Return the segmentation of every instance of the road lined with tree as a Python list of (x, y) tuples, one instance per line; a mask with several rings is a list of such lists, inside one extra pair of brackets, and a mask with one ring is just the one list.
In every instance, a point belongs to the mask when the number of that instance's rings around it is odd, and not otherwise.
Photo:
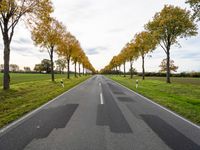
[(170, 58), (171, 46), (175, 44), (180, 45), (178, 41), (180, 38), (184, 38), (193, 36), (197, 35), (197, 25), (194, 20), (194, 16), (197, 17), (199, 16), (199, 2), (194, 0), (190, 0), (192, 1), (188, 1), (194, 9), (196, 15), (192, 15), (188, 10), (178, 7), (170, 5), (165, 5), (163, 9), (159, 12), (155, 14), (152, 21), (150, 21), (144, 26), (145, 30), (135, 35), (134, 39), (130, 42), (124, 47), (119, 55), (113, 57), (113, 58), (110, 62), (105, 68), (101, 70), (102, 74), (116, 69), (117, 70), (123, 63), (125, 67), (125, 62), (129, 60), (130, 64), (131, 77), (132, 79), (132, 65), (135, 60), (140, 57), (142, 58), (142, 74), (143, 80), (145, 75), (144, 62), (145, 56), (146, 54), (155, 50), (158, 45), (163, 49), (166, 54), (166, 82), (170, 84)]
[(0, 130), (0, 149), (5, 150), (37, 150), (93, 150), (153, 150), (199, 150), (200, 146), (200, 131), (199, 126), (193, 124), (147, 99), (131, 91), (101, 75), (94, 76), (78, 86), (58, 97), (52, 102), (47, 104), (36, 111), (28, 115), (18, 122), (13, 124), (4, 130)]
[(3, 39), (4, 51), (4, 70), (3, 89), (7, 91), (10, 87), (10, 77), (9, 73), (10, 53), (11, 50), (10, 47), (13, 37), (15, 29), (18, 24), (22, 19), (25, 20), (26, 24), (30, 26), (34, 26), (35, 25), (45, 18), (48, 18), (53, 11), (52, 4), (50, 0), (1, 0), (0, 3), (0, 27)]
[[(51, 16), (54, 10), (51, 0), (0, 0), (0, 28), (2, 33), (4, 45), (4, 62), (3, 71), (4, 75), (3, 84), (3, 89), (6, 90), (10, 89), (10, 77), (9, 73), (10, 69), (9, 67), (10, 61), (10, 51), (11, 51), (10, 47), (13, 37), (15, 28), (19, 22), (19, 21), (24, 20), (26, 24), (30, 30), (32, 34), (32, 38), (36, 46), (38, 46), (43, 49), (47, 50), (49, 54), (51, 65), (50, 70), (51, 68), (51, 78), (53, 82), (55, 80), (54, 73), (54, 53), (56, 52), (60, 58), (63, 58), (67, 60), (68, 74), (68, 78), (70, 78), (70, 62), (73, 58), (75, 65), (79, 62), (79, 66), (81, 63), (85, 69), (91, 72), (95, 72), (94, 68), (89, 61), (89, 60), (83, 51), (78, 40), (68, 31), (67, 31), (65, 26), (60, 22)], [(81, 53), (81, 57), (76, 57)], [(40, 69), (39, 64), (36, 68)]]

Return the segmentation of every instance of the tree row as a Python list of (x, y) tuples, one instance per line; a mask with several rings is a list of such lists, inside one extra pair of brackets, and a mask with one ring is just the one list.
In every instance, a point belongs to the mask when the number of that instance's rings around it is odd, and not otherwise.
[(51, 17), (51, 15), (54, 11), (51, 0), (0, 0), (0, 27), (3, 39), (4, 53), (4, 66), (3, 89), (6, 90), (10, 89), (10, 77), (9, 73), (10, 69), (10, 54), (11, 50), (10, 46), (15, 32), (14, 32), (16, 27), (20, 21), (24, 21), (26, 25), (31, 31), (32, 35), (32, 39), (34, 40), (35, 44), (39, 46), (48, 52), (51, 62), (51, 69), (52, 81), (54, 81), (54, 74), (53, 65), (54, 53), (58, 53), (59, 57), (63, 58), (67, 60), (68, 72), (68, 78), (71, 76), (69, 75), (70, 69), (70, 63), (72, 60), (75, 65), (83, 65), (83, 68), (94, 72), (94, 69), (81, 47), (79, 42), (70, 32), (66, 30), (65, 26), (54, 18)]
[(200, 10), (200, 2), (191, 0), (186, 2), (189, 3), (193, 9), (193, 13), (185, 9), (171, 5), (165, 5), (163, 9), (159, 12), (154, 15), (153, 19), (144, 25), (144, 31), (137, 33), (131, 41), (127, 43), (118, 55), (113, 57), (109, 64), (105, 68), (100, 71), (104, 73), (114, 70), (121, 70), (121, 66), (123, 65), (124, 75), (125, 77), (126, 69), (126, 62), (130, 62), (130, 69), (131, 79), (133, 76), (133, 64), (140, 56), (142, 59), (142, 78), (145, 79), (145, 58), (149, 53), (153, 51), (159, 46), (163, 49), (166, 56), (165, 60), (166, 62), (166, 76), (166, 83), (170, 83), (170, 65), (171, 60), (170, 58), (171, 46), (175, 44), (180, 45), (178, 41), (180, 38), (184, 38), (194, 36), (197, 34), (197, 25), (196, 23), (199, 19), (200, 13), (199, 8)]

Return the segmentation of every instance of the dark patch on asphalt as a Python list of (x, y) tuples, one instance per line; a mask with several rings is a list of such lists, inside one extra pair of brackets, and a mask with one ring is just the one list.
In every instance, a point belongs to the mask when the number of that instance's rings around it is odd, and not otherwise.
[(122, 102), (135, 102), (132, 98), (128, 97), (118, 97), (118, 100)]
[[(141, 119), (141, 117), (139, 113), (141, 111), (140, 108), (138, 108), (138, 106), (135, 106), (135, 105), (134, 106), (130, 104), (125, 105), (127, 106), (127, 107), (137, 119)], [(138, 110), (139, 109), (139, 110)]]
[(66, 105), (42, 110), (24, 122), (1, 137), (0, 138), (0, 149), (3, 150), (21, 150), (25, 148), (25, 146), (29, 144), (33, 139), (37, 139), (46, 138), (51, 133), (53, 129), (64, 128), (77, 108), (79, 104), (68, 104)]
[(109, 120), (106, 109), (105, 105), (100, 105), (99, 103), (97, 113), (97, 125), (102, 126), (108, 126), (109, 124)]
[(172, 149), (175, 150), (200, 150), (200, 145), (197, 144), (192, 141), (180, 132), (166, 122), (160, 118), (156, 116), (152, 115), (141, 115), (141, 116), (143, 119), (157, 135)]
[(124, 95), (125, 93), (121, 90), (122, 89), (117, 86), (110, 83), (108, 83), (108, 84), (110, 88), (114, 94), (119, 94)]
[(125, 94), (121, 91), (113, 91), (114, 94), (123, 95)]
[(104, 99), (104, 105), (98, 105), (97, 119), (96, 124), (100, 126), (109, 126), (111, 132), (116, 133), (132, 133), (132, 131), (129, 125), (121, 111), (118, 106), (114, 99), (109, 91), (108, 87), (106, 85), (102, 84), (103, 95)]

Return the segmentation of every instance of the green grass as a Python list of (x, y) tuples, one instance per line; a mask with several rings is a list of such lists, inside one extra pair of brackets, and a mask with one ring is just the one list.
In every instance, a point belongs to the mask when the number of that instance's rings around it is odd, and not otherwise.
[[(130, 77), (115, 76), (108, 76), (108, 77), (133, 90), (141, 94), (159, 104), (170, 109), (175, 112), (188, 119), (195, 123), (200, 125), (200, 78), (172, 78), (172, 84), (166, 84), (165, 82), (165, 78), (157, 77), (151, 77), (145, 78), (147, 79), (143, 81), (142, 82), (141, 77), (135, 77), (131, 80)], [(139, 79), (139, 87), (140, 88), (136, 89), (135, 84), (136, 79)]]
[[(56, 75), (56, 81), (51, 83), (50, 79), (50, 75), (42, 74), (11, 74), (11, 90), (7, 91), (5, 91), (1, 90), (2, 88), (2, 84), (0, 87), (0, 128), (11, 122), (19, 118), (25, 114), (37, 108), (52, 99), (73, 87), (78, 84), (89, 78), (91, 76), (85, 76), (78, 78), (76, 78), (66, 79), (66, 75)], [(66, 86), (64, 88), (61, 86), (60, 81), (62, 78)], [(2, 80), (2, 74), (0, 74), (0, 80)]]
[[(14, 84), (20, 83), (24, 82), (22, 83), (33, 81), (37, 81), (46, 80), (50, 79), (50, 74), (27, 74), (23, 73), (25, 74), (21, 73), (23, 74), (17, 73), (12, 73), (10, 74), (11, 80), (11, 85)], [(60, 78), (64, 78), (68, 75), (64, 74), (58, 74), (54, 75), (59, 79)], [(3, 83), (2, 81), (3, 75), (4, 74), (0, 73), (0, 85), (1, 87)]]

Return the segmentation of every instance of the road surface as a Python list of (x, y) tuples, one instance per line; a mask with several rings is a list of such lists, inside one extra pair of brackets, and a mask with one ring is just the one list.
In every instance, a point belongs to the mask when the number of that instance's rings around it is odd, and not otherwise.
[(44, 106), (29, 114), (0, 131), (0, 150), (76, 150), (200, 150), (200, 128), (157, 105), (121, 86), (103, 76), (98, 75), (93, 77), (57, 98)]

